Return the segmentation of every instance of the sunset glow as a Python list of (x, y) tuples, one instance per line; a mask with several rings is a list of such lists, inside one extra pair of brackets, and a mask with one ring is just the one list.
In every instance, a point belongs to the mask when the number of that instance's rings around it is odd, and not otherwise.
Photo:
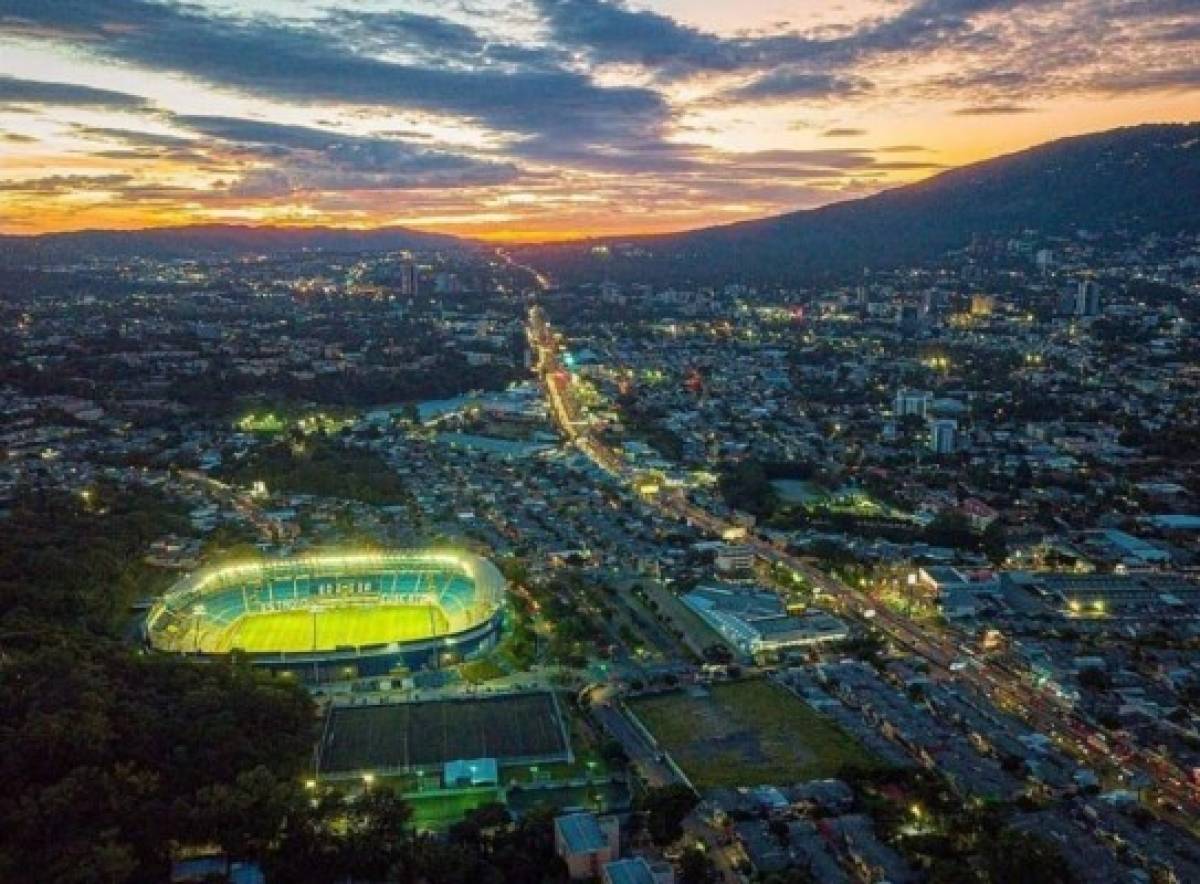
[(1200, 70), (1195, 63), (1200, 14), (1194, 5), (1154, 0), (982, 0), (853, 0), (837, 6), (811, 0), (745, 0), (739, 4), (678, 0), (494, 0), (454, 7), (426, 1), (317, 4), (300, 0), (57, 3), (0, 1), (0, 230), (11, 233), (222, 222), (367, 227), (396, 224), (499, 241), (555, 240), (605, 234), (676, 230), (734, 221), (850, 198), (1061, 136), (1144, 122), (1200, 118)]

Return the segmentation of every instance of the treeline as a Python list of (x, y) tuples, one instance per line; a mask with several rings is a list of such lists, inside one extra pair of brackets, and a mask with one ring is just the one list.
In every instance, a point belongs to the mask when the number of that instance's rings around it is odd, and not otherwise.
[(405, 503), (412, 499), (409, 491), (397, 473), (378, 455), (365, 450), (343, 447), (336, 442), (321, 436), (310, 436), (298, 441), (284, 440), (259, 448), (244, 461), (225, 471), (223, 476), (234, 483), (249, 484), (258, 480), (264, 481), (270, 490), (362, 501), (374, 505), (389, 505)]
[(85, 497), (25, 496), (17, 501), (0, 531), (0, 736), (0, 880), (8, 882), (164, 881), (173, 844), (229, 845), (260, 853), (280, 829), (311, 750), (312, 705), (301, 688), (266, 680), (244, 666), (204, 664), (188, 659), (147, 654), (118, 638), (127, 622), (128, 603), (146, 588), (140, 558), (148, 540), (176, 526), (177, 514), (150, 495), (96, 488)]
[(289, 371), (260, 376), (242, 373), (230, 366), (216, 366), (202, 375), (177, 379), (171, 390), (171, 398), (207, 414), (227, 416), (244, 400), (265, 397), (330, 406), (366, 408), (389, 403), (449, 398), (475, 389), (498, 390), (527, 375), (523, 368), (506, 364), (472, 365), (459, 353), (445, 352), (432, 364), (413, 370), (367, 369), (351, 373), (322, 374), (311, 377), (297, 377)]
[(792, 480), (807, 481), (818, 477), (817, 468), (810, 463), (794, 461), (765, 461), (753, 457), (722, 466), (718, 481), (718, 487), (725, 501), (730, 507), (750, 513), (760, 518), (768, 518), (781, 507), (782, 502), (771, 482), (778, 480)]

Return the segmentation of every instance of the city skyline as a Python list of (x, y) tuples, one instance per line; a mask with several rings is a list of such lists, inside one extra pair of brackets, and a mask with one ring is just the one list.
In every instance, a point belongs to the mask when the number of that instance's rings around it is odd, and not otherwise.
[(222, 222), (370, 227), (396, 224), (487, 239), (521, 241), (688, 229), (821, 205), (923, 178), (949, 168), (1065, 136), (1136, 123), (1186, 121), (1200, 117), (1200, 71), (1193, 56), (1200, 15), (1187, 1), (1026, 3), (1018, 0), (819, 3), (757, 0), (736, 6), (680, 0), (623, 4), (601, 0), (532, 0), (515, 4), (212, 2), (33, 3), (5, 0), (0, 6), (0, 231), (11, 233)]

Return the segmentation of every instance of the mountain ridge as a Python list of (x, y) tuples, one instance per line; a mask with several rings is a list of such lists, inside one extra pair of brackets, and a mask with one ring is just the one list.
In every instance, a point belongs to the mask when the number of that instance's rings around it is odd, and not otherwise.
[(0, 235), (0, 259), (19, 262), (64, 261), (97, 258), (143, 257), (160, 259), (222, 256), (241, 257), (259, 254), (282, 255), (308, 251), (349, 252), (444, 249), (479, 249), (481, 245), (473, 240), (398, 226), (360, 229), (325, 225), (302, 226), (291, 225), (198, 224), (121, 230), (94, 229), (27, 235)]
[[(1034, 228), (1049, 234), (1122, 228), (1148, 232), (1200, 231), (1200, 122), (1132, 126), (1058, 139), (1009, 154), (950, 169), (918, 182), (812, 209), (675, 233), (599, 237), (562, 243), (527, 244), (507, 247), (511, 254), (568, 284), (604, 278), (674, 284), (731, 281), (787, 283), (814, 277), (928, 261), (949, 250), (966, 246), (974, 235), (997, 236)], [(34, 263), (137, 256), (160, 259), (291, 254), (309, 251), (362, 252), (411, 249), (482, 250), (490, 247), (481, 241), (398, 226), (361, 229), (331, 226), (208, 224), (128, 230), (88, 230), (30, 235), (0, 235), (0, 263)], [(593, 252), (597, 245), (633, 246), (601, 258)]]
[[(749, 281), (786, 283), (823, 274), (889, 267), (930, 260), (947, 251), (967, 245), (974, 235), (1004, 235), (1030, 228), (1053, 234), (1083, 229), (1108, 230), (1119, 228), (1167, 233), (1200, 228), (1200, 123), (1138, 125), (1059, 139), (1005, 155), (950, 169), (918, 182), (821, 207), (679, 233), (599, 238), (582, 242), (528, 246), (515, 251), (522, 259), (566, 282), (603, 277), (618, 281)], [(596, 245), (630, 245), (636, 257), (593, 256)]]

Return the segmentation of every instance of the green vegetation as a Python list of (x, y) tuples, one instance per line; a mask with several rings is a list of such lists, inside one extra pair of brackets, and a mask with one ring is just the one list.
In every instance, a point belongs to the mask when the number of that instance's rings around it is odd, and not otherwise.
[(503, 677), (507, 672), (494, 661), (486, 658), (479, 660), (469, 661), (460, 666), (460, 673), (465, 680), (473, 684), (477, 684)]
[(258, 449), (245, 461), (225, 473), (225, 478), (232, 482), (247, 485), (260, 480), (271, 490), (357, 500), (370, 504), (383, 505), (407, 503), (410, 499), (409, 493), (398, 475), (375, 453), (344, 447), (324, 437), (310, 437), (300, 441), (281, 441)]
[(682, 822), (698, 803), (698, 796), (687, 786), (679, 784), (648, 788), (640, 795), (635, 808), (645, 815), (646, 830), (656, 844), (660, 846), (666, 846), (677, 840), (682, 834)]
[(284, 404), (276, 406), (251, 410), (233, 423), (239, 431), (267, 436), (279, 435), (290, 429), (305, 435), (316, 433), (331, 434), (339, 432), (354, 423), (354, 415), (351, 410), (343, 413), (311, 412)]
[(781, 687), (760, 678), (714, 685), (706, 696), (680, 692), (632, 699), (629, 706), (699, 789), (788, 783), (833, 776), (846, 765), (874, 769), (878, 763), (845, 733)]
[(165, 880), (171, 844), (219, 844), (249, 859), (262, 857), (294, 803), (303, 801), (300, 779), (311, 749), (312, 709), (307, 695), (294, 685), (272, 681), (238, 664), (210, 665), (179, 657), (142, 654), (120, 641), (130, 601), (145, 592), (141, 555), (150, 539), (180, 523), (174, 511), (152, 495), (97, 488), (80, 498), (29, 496), (17, 501), (0, 537), (0, 615), (4, 620), (4, 653), (0, 658), (0, 741), (5, 746), (0, 768), (5, 787), (0, 798), (0, 881), (82, 881)]
[(440, 792), (408, 793), (403, 796), (406, 803), (412, 808), (413, 822), (419, 829), (441, 831), (462, 820), (472, 811), (480, 807), (495, 804), (501, 796), (496, 788), (461, 789), (451, 793)]
[(727, 504), (732, 507), (759, 517), (768, 517), (779, 507), (779, 498), (763, 464), (755, 460), (749, 459), (723, 468), (719, 476), (718, 487)]

